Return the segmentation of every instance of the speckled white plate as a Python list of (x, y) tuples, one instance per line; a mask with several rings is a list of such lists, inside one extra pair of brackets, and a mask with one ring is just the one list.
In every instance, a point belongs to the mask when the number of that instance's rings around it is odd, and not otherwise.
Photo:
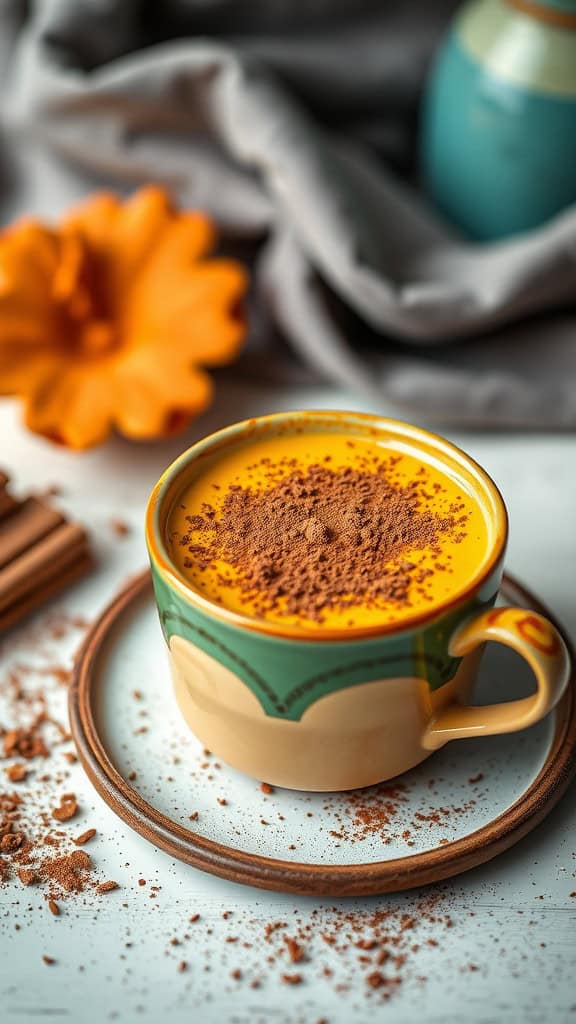
[[(85, 768), (99, 792), (120, 817), (157, 846), (195, 866), (228, 878), (266, 888), (293, 892), (338, 895), (396, 891), (455, 875), (487, 860), (511, 846), (543, 819), (565, 790), (576, 765), (576, 723), (574, 678), (560, 706), (544, 721), (521, 734), (453, 742), (405, 776), (372, 789), (342, 794), (306, 794), (280, 789), (265, 793), (259, 782), (238, 773), (204, 751), (185, 724), (173, 699), (167, 657), (152, 595), (148, 572), (129, 583), (92, 629), (79, 655), (70, 696), (71, 727)], [(522, 660), (500, 645), (488, 645), (476, 694), (476, 703), (514, 699), (532, 690), (531, 674)], [(502, 588), (505, 601), (548, 613), (532, 595), (507, 576)]]

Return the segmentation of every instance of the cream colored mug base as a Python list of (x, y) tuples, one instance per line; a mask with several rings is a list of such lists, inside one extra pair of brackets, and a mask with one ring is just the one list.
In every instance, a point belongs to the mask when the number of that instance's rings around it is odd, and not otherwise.
[(458, 695), (465, 702), (469, 696), (474, 682), (482, 648), (464, 658), (454, 679), (433, 692), (425, 680), (413, 677), (391, 678), (369, 682), (334, 692), (321, 698), (307, 709), (299, 723), (267, 716), (255, 696), (237, 675), (182, 637), (173, 636), (170, 641), (170, 660), (176, 698), (187, 724), (203, 745), (228, 764), (260, 781), (294, 790), (337, 791), (366, 787), (395, 777), (423, 761), (432, 752), (422, 746), (422, 736), (430, 720)]

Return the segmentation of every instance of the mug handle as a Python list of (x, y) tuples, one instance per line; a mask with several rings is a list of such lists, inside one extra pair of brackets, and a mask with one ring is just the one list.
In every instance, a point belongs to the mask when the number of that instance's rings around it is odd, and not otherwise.
[(557, 629), (543, 615), (524, 609), (509, 607), (498, 607), (484, 612), (466, 621), (457, 628), (450, 641), (449, 654), (461, 658), (485, 641), (493, 640), (512, 648), (526, 660), (535, 674), (537, 685), (536, 693), (527, 697), (499, 704), (479, 706), (466, 706), (455, 700), (442, 710), (427, 726), (422, 742), (425, 749), (434, 750), (454, 739), (510, 733), (524, 729), (542, 719), (558, 702), (566, 689), (570, 673), (570, 659), (565, 643)]

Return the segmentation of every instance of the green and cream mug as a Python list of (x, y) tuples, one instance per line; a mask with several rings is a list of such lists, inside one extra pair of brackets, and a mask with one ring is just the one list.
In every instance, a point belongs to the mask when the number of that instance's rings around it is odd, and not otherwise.
[[(205, 747), (232, 766), (263, 782), (300, 790), (333, 791), (369, 786), (411, 769), (450, 740), (519, 731), (538, 721), (554, 707), (568, 683), (568, 655), (562, 637), (548, 620), (527, 609), (494, 607), (501, 581), (507, 536), (507, 514), (500, 492), (485, 471), (458, 448), (438, 436), (406, 423), (353, 413), (315, 411), (273, 415), (234, 424), (196, 443), (168, 468), (152, 492), (147, 511), (146, 533), (160, 622), (168, 648), (176, 698), (186, 722)], [(445, 600), (415, 607), (401, 620), (325, 629), (249, 615), (214, 601), (189, 581), (176, 562), (167, 532), (171, 511), (191, 483), (230, 454), (253, 452), (262, 441), (273, 445), (278, 438), (295, 453), (311, 438), (320, 436), (341, 445), (343, 439), (358, 439), (386, 452), (402, 452), (452, 479), (476, 503), (485, 524), (487, 541), (472, 562), (464, 584)], [(492, 639), (521, 653), (534, 672), (538, 688), (531, 696), (491, 706), (468, 706), (484, 644)]]

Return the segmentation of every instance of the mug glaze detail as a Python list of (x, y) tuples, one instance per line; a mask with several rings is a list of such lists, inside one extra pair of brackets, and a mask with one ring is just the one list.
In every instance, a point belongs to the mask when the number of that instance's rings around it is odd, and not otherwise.
[[(160, 620), (169, 651), (176, 696), (185, 720), (204, 745), (233, 766), (261, 780), (284, 787), (315, 790), (343, 790), (374, 784), (410, 769), (451, 738), (516, 730), (543, 716), (559, 698), (568, 677), (567, 655), (561, 638), (548, 623), (524, 612), (492, 610), (500, 585), (506, 539), (506, 512), (498, 491), (486, 474), (454, 446), (418, 428), (374, 417), (337, 413), (297, 413), (268, 417), (236, 425), (198, 443), (170, 467), (153, 492), (148, 509), (147, 538)], [(412, 622), (360, 629), (312, 633), (244, 617), (213, 604), (190, 588), (172, 565), (163, 540), (168, 508), (182, 479), (201, 461), (261, 431), (316, 429), (320, 424), (336, 431), (390, 436), (409, 443), (443, 461), (453, 460), (476, 486), (475, 496), (487, 508), (494, 525), (490, 557), (473, 577), (468, 591), (440, 608), (419, 611)], [(522, 701), (487, 709), (462, 707), (472, 690), (484, 640), (495, 639), (515, 647), (527, 658), (537, 674), (538, 693), (528, 708)], [(537, 643), (553, 645), (549, 654), (537, 649)], [(492, 625), (484, 616), (497, 616)]]

